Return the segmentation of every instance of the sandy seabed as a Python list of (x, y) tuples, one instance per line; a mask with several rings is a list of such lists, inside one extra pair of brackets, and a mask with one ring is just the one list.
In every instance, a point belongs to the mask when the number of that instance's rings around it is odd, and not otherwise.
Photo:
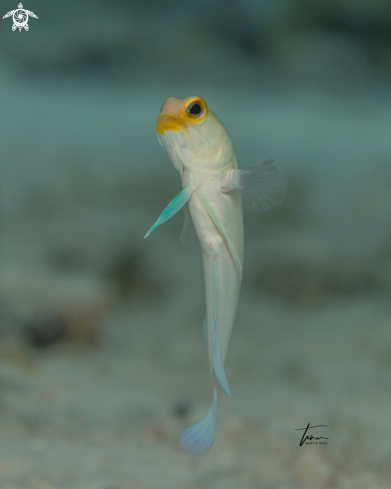
[[(391, 316), (389, 271), (391, 151), (388, 129), (391, 111), (373, 97), (341, 101), (329, 95), (283, 92), (260, 96), (257, 90), (241, 92), (200, 89), (231, 132), (241, 166), (252, 166), (273, 156), (288, 181), (289, 195), (284, 205), (265, 216), (246, 215), (244, 280), (238, 315), (225, 370), (234, 399), (220, 395), (216, 443), (204, 457), (191, 457), (178, 448), (179, 433), (205, 412), (211, 400), (211, 387), (203, 345), (204, 289), (199, 247), (184, 249), (178, 244), (182, 218), (176, 217), (144, 242), (142, 238), (163, 208), (180, 190), (179, 178), (154, 138), (154, 119), (169, 89), (108, 92), (101, 88), (81, 87), (76, 94), (63, 85), (52, 92), (38, 87), (27, 89), (4, 83), (2, 100), (10, 116), (1, 131), (2, 159), (1, 233), (0, 458), (0, 488), (5, 489), (275, 489), (329, 488), (380, 489), (391, 487), (391, 454)], [(307, 424), (328, 426), (311, 434), (328, 438), (327, 445), (300, 445), (301, 431)], [(12, 102), (18, 96), (26, 103), (25, 115), (12, 113)], [(254, 113), (254, 99), (262, 110)]]

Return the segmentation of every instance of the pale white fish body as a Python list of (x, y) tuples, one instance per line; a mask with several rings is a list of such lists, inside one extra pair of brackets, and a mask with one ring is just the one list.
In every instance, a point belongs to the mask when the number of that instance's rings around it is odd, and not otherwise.
[(218, 285), (220, 347), (222, 362), (224, 366), (235, 319), (241, 285), (242, 273), (237, 258), (226, 242), (225, 238), (211, 219), (200, 198), (198, 192), (202, 190), (218, 214), (232, 242), (241, 263), (243, 263), (243, 221), (242, 198), (240, 191), (223, 194), (221, 190), (222, 183), (227, 173), (237, 166), (236, 160), (233, 156), (232, 167), (218, 180), (207, 180), (203, 182), (196, 178), (197, 184), (196, 188), (191, 173), (185, 169), (182, 180), (184, 189), (189, 186), (197, 189), (190, 198), (188, 203), (190, 212), (202, 251), (204, 270), (206, 294), (206, 317), (209, 366), (213, 372), (213, 353), (212, 342), (214, 329), (215, 299), (214, 287), (215, 275), (214, 262), (217, 266)]
[[(225, 375), (224, 368), (237, 309), (242, 277), (243, 249), (243, 223), (242, 194), (256, 210), (267, 210), (281, 201), (285, 195), (285, 186), (271, 160), (248, 170), (239, 170), (231, 138), (220, 120), (208, 110), (204, 101), (199, 96), (180, 99), (169, 97), (163, 106), (159, 115), (156, 128), (159, 141), (168, 154), (175, 168), (181, 174), (183, 190), (166, 208), (145, 237), (149, 235), (156, 227), (169, 219), (183, 207), (188, 207), (202, 250), (206, 292), (206, 320), (204, 324), (204, 337), (213, 384), (213, 401), (207, 413), (182, 433), (180, 441), (182, 448), (194, 454), (202, 454), (210, 448), (215, 439), (218, 384), (231, 397), (230, 389)], [(185, 211), (185, 225), (189, 215)]]

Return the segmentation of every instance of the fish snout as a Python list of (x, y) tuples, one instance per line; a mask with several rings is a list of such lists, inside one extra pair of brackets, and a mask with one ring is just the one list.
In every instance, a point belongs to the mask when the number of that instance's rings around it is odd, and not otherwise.
[(179, 131), (185, 128), (183, 121), (176, 117), (170, 114), (166, 113), (165, 114), (159, 115), (156, 126), (156, 132), (163, 134), (166, 130)]

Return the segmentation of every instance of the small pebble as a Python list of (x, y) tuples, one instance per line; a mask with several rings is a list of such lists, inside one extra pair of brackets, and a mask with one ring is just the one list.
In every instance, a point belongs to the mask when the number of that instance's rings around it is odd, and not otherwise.
[(189, 414), (191, 406), (190, 407), (190, 403), (183, 401), (184, 402), (179, 402), (175, 405), (174, 409), (174, 413), (175, 417), (180, 418), (180, 419), (185, 418)]

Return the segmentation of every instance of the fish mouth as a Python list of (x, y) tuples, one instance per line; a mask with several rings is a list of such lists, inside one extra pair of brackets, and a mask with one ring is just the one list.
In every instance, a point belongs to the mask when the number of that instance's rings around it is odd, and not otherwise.
[(159, 134), (163, 134), (167, 131), (169, 130), (174, 131), (172, 132), (179, 131), (185, 129), (184, 123), (182, 121), (175, 117), (169, 114), (164, 114), (158, 118), (156, 126), (156, 132)]

